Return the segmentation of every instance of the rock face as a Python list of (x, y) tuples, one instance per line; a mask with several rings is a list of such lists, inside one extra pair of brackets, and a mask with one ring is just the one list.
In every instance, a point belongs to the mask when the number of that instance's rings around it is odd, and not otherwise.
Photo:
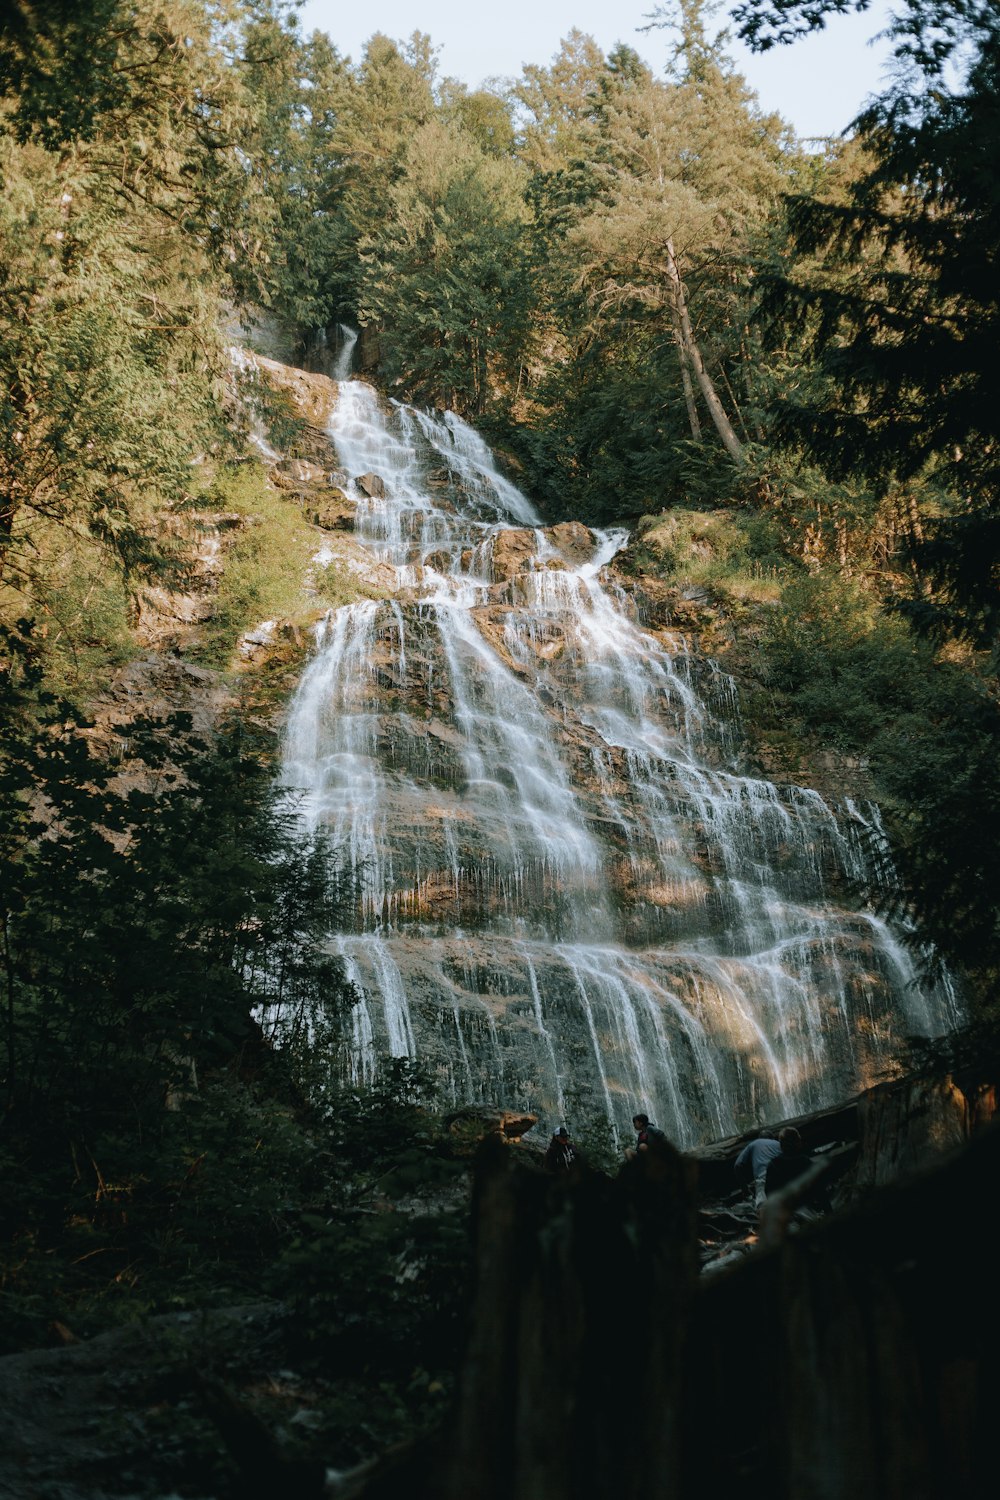
[(291, 487), (321, 485), (328, 483), (328, 473), (317, 464), (301, 459), (282, 459), (275, 465), (272, 474), (274, 481), (280, 485), (287, 485)]
[(634, 1111), (644, 1109), (683, 1147), (730, 1134), (758, 1120), (806, 1113), (875, 1081), (891, 1067), (899, 1035), (945, 1031), (956, 1013), (948, 991), (918, 986), (901, 935), (851, 897), (851, 888), (872, 877), (869, 848), (879, 840), (877, 810), (866, 805), (831, 809), (813, 789), (777, 785), (746, 774), (732, 682), (669, 625), (652, 629), (608, 567), (625, 533), (541, 526), (528, 501), (498, 472), (480, 438), (455, 418), (381, 407), (368, 386), (346, 381), (330, 428), (346, 473), (382, 478), (384, 493), (356, 482), (355, 544), (396, 577), (395, 598), (360, 602), (330, 615), (289, 712), (284, 775), (310, 818), (326, 826), (355, 882), (357, 901), (329, 942), (357, 999), (344, 1037), (343, 1070), (353, 1080), (371, 1079), (387, 1055), (419, 1058), (455, 1103), (503, 1104), (559, 1123), (576, 1097), (622, 1138)]
[(308, 373), (256, 354), (253, 361), (274, 387), (290, 399), (297, 414), (311, 427), (325, 430), (337, 398), (337, 382), (325, 375)]
[(368, 472), (356, 478), (354, 482), (361, 494), (367, 498), (382, 499), (385, 495), (385, 484), (380, 476), (372, 472)]
[(184, 586), (173, 590), (146, 584), (137, 594), (138, 617), (134, 631), (141, 648), (152, 651), (184, 651), (200, 640), (200, 628), (212, 614), (214, 593), (225, 562), (226, 553), (247, 523), (247, 518), (239, 514), (193, 511), (172, 518), (169, 533), (172, 542), (186, 553), (188, 561)]
[(126, 723), (139, 715), (161, 720), (178, 713), (190, 715), (192, 732), (202, 737), (211, 733), (220, 710), (230, 697), (220, 673), (172, 658), (151, 656), (131, 661), (113, 675), (107, 687), (93, 706), (95, 732), (100, 735), (116, 722)]

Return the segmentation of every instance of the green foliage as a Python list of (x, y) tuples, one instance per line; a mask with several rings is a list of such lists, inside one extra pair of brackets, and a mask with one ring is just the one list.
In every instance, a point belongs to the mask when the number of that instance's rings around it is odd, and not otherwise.
[(293, 1219), (268, 1285), (290, 1306), (298, 1343), (297, 1356), (308, 1367), (337, 1375), (336, 1430), (330, 1435), (342, 1462), (357, 1461), (400, 1434), (423, 1432), (440, 1420), (461, 1350), (469, 1258), (467, 1163), (452, 1159), (427, 1080), (407, 1059), (391, 1062), (369, 1088), (331, 1089), (330, 1035), (311, 1025), (307, 1044), (291, 1047), (304, 1079), (323, 1080), (314, 1094), (325, 1151), (336, 1164), (336, 1176), (327, 1179), (324, 1195)]
[(377, 1367), (397, 1377), (412, 1369), (416, 1350), (422, 1364), (438, 1371), (452, 1366), (460, 1350), (457, 1315), (462, 1309), (460, 1293), (469, 1253), (468, 1227), (463, 1213), (447, 1212), (436, 1206), (425, 1212), (374, 1211), (364, 1207), (302, 1218), (301, 1233), (290, 1241), (276, 1270), (275, 1287), (289, 1298), (301, 1324), (304, 1343), (312, 1347), (313, 1357)]
[(731, 511), (703, 512), (677, 506), (660, 516), (643, 518), (638, 527), (642, 550), (652, 555), (655, 566), (668, 572), (681, 585), (704, 590), (726, 606), (728, 614), (737, 616), (742, 603), (769, 604), (782, 597), (782, 584), (796, 568), (782, 545), (780, 533), (774, 521), (763, 515), (739, 515)]
[(504, 441), (517, 452), (532, 475), (532, 488), (549, 515), (557, 519), (572, 517), (598, 524), (630, 519), (682, 496), (682, 481), (676, 454), (686, 435), (675, 360), (671, 347), (648, 326), (632, 328), (631, 337), (617, 348), (592, 348), (570, 369), (559, 369), (537, 389), (538, 407), (532, 425), (499, 426)]
[(267, 10), (252, 16), (245, 29), (238, 64), (255, 118), (245, 157), (260, 196), (268, 205), (267, 277), (264, 300), (276, 306), (295, 327), (307, 329), (330, 323), (338, 305), (330, 277), (330, 263), (336, 252), (340, 168), (332, 145), (347, 84), (345, 65), (327, 37), (318, 31), (305, 41), (298, 37), (294, 20)]
[[(129, 588), (142, 579), (175, 580), (175, 558), (164, 541), (163, 513), (190, 495), (192, 466), (201, 455), (233, 447), (224, 414), (229, 362), (221, 334), (221, 305), (267, 294), (262, 234), (271, 211), (265, 187), (245, 169), (257, 126), (254, 105), (230, 59), (246, 7), (195, 0), (161, 0), (137, 9), (112, 0), (83, 7), (49, 1), (16, 5), (0, 26), (0, 609), (6, 625), (22, 615), (69, 632), (62, 563), (53, 590), (48, 564), (69, 554), (82, 556), (109, 608), (116, 570)], [(78, 611), (80, 644), (87, 644), (88, 619)]]
[(197, 502), (243, 518), (243, 524), (228, 545), (211, 612), (196, 655), (208, 665), (228, 667), (241, 634), (267, 620), (310, 621), (320, 609), (350, 602), (357, 594), (346, 575), (333, 563), (325, 569), (309, 567), (316, 548), (316, 530), (305, 520), (300, 507), (270, 486), (260, 465), (252, 461), (220, 470)]
[(369, 230), (359, 241), (363, 272), (359, 309), (362, 319), (387, 325), (382, 347), (385, 374), (418, 400), (442, 399), (461, 412), (476, 413), (486, 404), (498, 377), (508, 390), (526, 332), (530, 308), (525, 260), (521, 244), (525, 218), (521, 177), (514, 165), (484, 154), (471, 135), (434, 120), (414, 132), (405, 159), (405, 174), (389, 191), (377, 231)]
[[(71, 712), (31, 689), (38, 670), (26, 659), (17, 680), (8, 674), (0, 765), (0, 853), (5, 873), (0, 921), (2, 965), (4, 1153), (11, 1170), (5, 1286), (24, 1316), (42, 1296), (33, 1284), (40, 1257), (51, 1251), (68, 1277), (60, 1296), (92, 1302), (102, 1286), (109, 1296), (141, 1282), (152, 1303), (164, 1296), (156, 1267), (166, 1265), (177, 1294), (200, 1263), (208, 1285), (231, 1287), (245, 1256), (251, 1218), (267, 1234), (268, 1194), (273, 1196), (277, 1154), (308, 1162), (300, 1142), (288, 1145), (280, 1114), (256, 1104), (251, 1080), (275, 1067), (251, 1014), (279, 996), (294, 1008), (321, 994), (333, 1004), (340, 972), (317, 945), (340, 899), (325, 850), (304, 848), (289, 816), (275, 808), (269, 778), (238, 731), (209, 750), (191, 739), (189, 724), (129, 724), (126, 758), (102, 758)], [(207, 1221), (212, 1197), (228, 1201), (229, 1215), (208, 1233), (204, 1223), (186, 1247), (187, 1208)], [(226, 1146), (240, 1139), (247, 1149), (225, 1163)]]
[[(996, 268), (1000, 247), (1000, 201), (995, 174), (987, 168), (1000, 142), (996, 102), (1000, 83), (1000, 21), (993, 3), (927, 4), (904, 5), (890, 27), (898, 66), (893, 85), (867, 108), (856, 124), (868, 158), (848, 195), (799, 195), (791, 201), (792, 250), (785, 264), (771, 273), (765, 309), (774, 343), (794, 341), (808, 365), (817, 365), (825, 381), (808, 380), (784, 394), (778, 434), (789, 444), (801, 447), (835, 479), (856, 475), (882, 491), (893, 482), (933, 477), (937, 490), (951, 497), (944, 513), (931, 517), (912, 547), (922, 584), (909, 608), (915, 623), (942, 636), (957, 633), (995, 650), (1000, 629), (1000, 487), (997, 364), (994, 353), (1000, 331)], [(751, 32), (776, 25), (787, 10), (797, 19), (817, 19), (826, 8), (743, 6)]]
[(783, 589), (780, 606), (767, 612), (758, 630), (756, 670), (771, 695), (773, 722), (865, 760), (874, 777), (902, 881), (902, 903), (918, 920), (923, 937), (932, 939), (940, 956), (963, 969), (978, 1005), (990, 1002), (1000, 970), (1000, 920), (996, 900), (1000, 826), (1000, 706), (969, 668), (915, 637), (897, 616), (886, 615), (868, 590), (826, 570), (792, 579)]

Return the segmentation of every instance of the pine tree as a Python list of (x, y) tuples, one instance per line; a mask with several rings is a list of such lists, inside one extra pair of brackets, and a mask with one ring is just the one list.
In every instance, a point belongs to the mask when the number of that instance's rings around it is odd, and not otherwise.
[[(818, 400), (786, 394), (781, 431), (835, 477), (859, 476), (884, 492), (892, 483), (928, 484), (936, 512), (924, 517), (914, 555), (925, 585), (907, 607), (914, 621), (939, 633), (956, 632), (995, 650), (1000, 640), (1000, 399), (995, 352), (1000, 334), (1000, 192), (994, 164), (1000, 140), (1000, 21), (995, 6), (970, 0), (948, 5), (908, 3), (890, 29), (900, 67), (894, 85), (855, 122), (870, 163), (845, 203), (801, 194), (791, 201), (793, 254), (770, 283), (767, 311), (775, 321), (775, 337), (784, 340), (791, 329), (828, 381)], [(769, 39), (768, 25), (787, 29), (812, 14), (798, 7), (746, 8), (748, 34)]]
[[(221, 440), (223, 379), (229, 363), (220, 329), (220, 304), (259, 293), (265, 257), (258, 202), (242, 153), (253, 111), (225, 48), (242, 8), (208, 6), (201, 0), (160, 0), (147, 7), (97, 7), (109, 34), (94, 34), (91, 14), (54, 1), (41, 7), (21, 5), (0, 34), (0, 79), (9, 91), (0, 134), (0, 388), (0, 580), (4, 584), (3, 614), (9, 621), (37, 608), (52, 534), (87, 537), (129, 577), (161, 564), (157, 514), (189, 489), (191, 458)], [(77, 101), (75, 67), (85, 53), (94, 93), (85, 106)]]
[(461, 412), (477, 414), (488, 404), (497, 380), (509, 382), (525, 334), (529, 312), (529, 291), (522, 242), (526, 214), (523, 196), (523, 175), (514, 164), (485, 155), (468, 133), (434, 119), (415, 132), (406, 155), (403, 176), (389, 191), (379, 229), (360, 241), (364, 272), (362, 318), (385, 326), (384, 359), (386, 373), (420, 401), (440, 399)]

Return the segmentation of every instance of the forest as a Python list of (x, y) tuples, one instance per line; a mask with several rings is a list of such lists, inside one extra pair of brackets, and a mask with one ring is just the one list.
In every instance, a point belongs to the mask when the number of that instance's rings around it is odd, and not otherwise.
[[(360, 330), (356, 364), (386, 397), (473, 423), (545, 520), (631, 530), (624, 570), (684, 584), (713, 611), (750, 731), (783, 766), (818, 753), (862, 770), (894, 851), (895, 883), (856, 894), (908, 928), (921, 974), (954, 976), (966, 1019), (947, 1040), (914, 1048), (907, 1066), (937, 1072), (997, 1057), (1000, 953), (1000, 15), (991, 0), (901, 0), (891, 26), (893, 77), (846, 133), (817, 151), (756, 99), (727, 56), (726, 28), (761, 50), (779, 46), (860, 0), (743, 0), (726, 16), (707, 0), (669, 0), (650, 14), (641, 49), (570, 32), (553, 58), (476, 89), (440, 73), (433, 38), (373, 36), (354, 60), (324, 33), (303, 34), (292, 0), (15, 0), (0, 20), (0, 964), (3, 1216), (0, 1283), (4, 1353), (50, 1348), (153, 1317), (268, 1302), (288, 1309), (295, 1357), (319, 1390), (309, 1448), (344, 1468), (436, 1430), (453, 1392), (463, 1336), (469, 1249), (460, 1213), (379, 1214), (370, 1205), (420, 1191), (450, 1204), (467, 1169), (428, 1070), (399, 1058), (373, 1084), (329, 1086), (338, 1026), (306, 1024), (313, 1005), (349, 1011), (352, 987), (322, 939), (356, 898), (319, 831), (306, 842), (275, 786), (280, 705), (300, 664), (288, 657), (265, 683), (241, 666), (236, 642), (262, 618), (312, 624), (318, 601), (300, 594), (311, 527), (266, 481), (259, 438), (308, 458), (295, 412), (236, 362), (231, 347), (278, 337), (307, 370), (340, 324)], [(148, 651), (151, 604), (190, 587), (193, 540), (207, 512), (228, 516), (235, 532), (212, 610), (183, 659), (226, 703), (215, 719), (152, 701), (122, 719), (94, 707), (114, 676)], [(235, 1418), (221, 1381), (155, 1445), (161, 1474), (183, 1494), (235, 1494), (247, 1473), (215, 1440)], [(300, 1022), (275, 1050), (256, 1019), (278, 994)], [(599, 1166), (615, 1158), (599, 1120), (586, 1143)], [(356, 597), (331, 571), (323, 607)]]

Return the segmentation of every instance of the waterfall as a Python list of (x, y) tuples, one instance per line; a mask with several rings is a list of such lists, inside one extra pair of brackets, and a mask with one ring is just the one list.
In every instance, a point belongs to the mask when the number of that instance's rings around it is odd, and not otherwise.
[(877, 810), (848, 803), (834, 812), (817, 793), (742, 775), (733, 684), (675, 633), (642, 629), (628, 597), (605, 573), (627, 534), (566, 525), (546, 529), (527, 498), (501, 474), (483, 440), (461, 420), (383, 403), (367, 384), (346, 379), (353, 344), (343, 339), (340, 395), (329, 431), (348, 475), (378, 474), (385, 497), (357, 497), (356, 535), (399, 579), (394, 599), (349, 604), (326, 617), (289, 712), (282, 777), (311, 825), (329, 828), (336, 855), (353, 873), (358, 900), (344, 931), (329, 935), (356, 999), (342, 1026), (344, 1078), (367, 1082), (384, 1058), (411, 1057), (429, 1068), (455, 1103), (487, 1101), (536, 1111), (552, 1122), (572, 1104), (602, 1113), (618, 1133), (641, 1108), (683, 1146), (832, 1102), (884, 1073), (906, 1034), (941, 1034), (958, 1019), (948, 987), (920, 985), (900, 933), (851, 900), (851, 888), (868, 874)]
[(331, 376), (338, 381), (346, 381), (349, 377), (352, 365), (354, 350), (359, 336), (357, 331), (343, 324), (339, 324), (337, 328), (337, 350)]

